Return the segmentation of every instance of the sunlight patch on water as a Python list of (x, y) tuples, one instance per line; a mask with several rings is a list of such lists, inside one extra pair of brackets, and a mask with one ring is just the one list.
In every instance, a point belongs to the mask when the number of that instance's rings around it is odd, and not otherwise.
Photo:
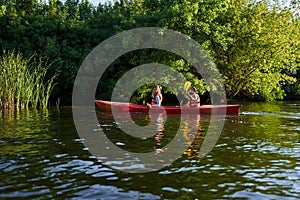
[(300, 113), (284, 112), (275, 113), (265, 112), (253, 112), (245, 111), (240, 113), (242, 114), (240, 115), (246, 115), (263, 116), (268, 116), (281, 118), (294, 119), (300, 119)]
[(276, 199), (285, 200), (293, 200), (289, 197), (284, 197), (276, 195), (266, 194), (264, 194), (260, 192), (252, 192), (245, 190), (243, 191), (239, 191), (233, 194), (231, 197), (236, 198), (243, 198), (257, 200), (257, 199), (262, 200)]

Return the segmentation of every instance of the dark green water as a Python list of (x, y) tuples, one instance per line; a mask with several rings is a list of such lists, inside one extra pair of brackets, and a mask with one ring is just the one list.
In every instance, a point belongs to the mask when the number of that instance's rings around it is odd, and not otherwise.
[[(222, 133), (215, 147), (205, 158), (200, 159), (197, 154), (209, 123), (209, 117), (201, 117), (199, 137), (192, 145), (194, 151), (183, 155), (169, 166), (155, 172), (143, 173), (127, 173), (104, 166), (89, 153), (79, 137), (74, 126), (71, 109), (51, 110), (47, 112), (31, 111), (26, 111), (11, 113), (2, 113), (0, 119), (0, 198), (40, 198), (45, 199), (52, 198), (59, 199), (63, 198), (72, 199), (222, 199), (230, 198), (245, 199), (297, 199), (300, 195), (300, 102), (279, 102), (274, 103), (244, 103), (240, 116), (227, 116)], [(172, 135), (167, 130), (178, 128), (176, 117), (168, 117), (169, 122), (164, 126), (163, 135), (154, 137), (148, 141), (146, 146), (136, 141), (123, 139), (128, 151), (149, 151), (149, 149), (158, 149), (172, 140)], [(121, 136), (117, 134), (118, 124), (114, 123), (109, 115), (99, 113), (100, 128), (106, 130), (111, 140), (119, 141)], [(145, 116), (136, 115), (135, 120), (142, 125), (145, 125)]]

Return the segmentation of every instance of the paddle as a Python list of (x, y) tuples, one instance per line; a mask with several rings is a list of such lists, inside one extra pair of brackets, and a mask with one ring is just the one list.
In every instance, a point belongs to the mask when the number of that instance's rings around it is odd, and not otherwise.
[[(191, 85), (192, 85), (190, 81), (186, 81), (184, 85), (184, 90), (187, 95), (187, 92)], [(180, 105), (182, 105), (182, 101), (184, 100), (181, 100), (180, 103)]]
[(187, 92), (191, 85), (191, 82), (187, 81), (186, 83), (185, 81), (184, 87), (184, 91)]

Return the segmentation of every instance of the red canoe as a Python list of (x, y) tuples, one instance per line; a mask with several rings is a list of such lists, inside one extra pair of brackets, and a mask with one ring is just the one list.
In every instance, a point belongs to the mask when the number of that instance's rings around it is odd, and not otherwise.
[[(196, 107), (174, 106), (162, 106), (158, 107), (152, 106), (151, 108), (151, 112), (163, 112), (169, 114), (179, 114), (184, 113), (188, 114), (191, 113), (210, 114), (222, 114), (226, 113), (228, 115), (232, 115), (239, 114), (241, 106), (240, 104), (236, 104), (234, 105), (203, 105)], [(105, 111), (112, 111), (112, 106), (115, 112), (116, 111), (126, 111), (133, 112), (148, 113), (150, 109), (148, 106), (146, 106), (135, 104), (129, 103), (115, 102), (99, 100), (95, 100), (96, 105)]]

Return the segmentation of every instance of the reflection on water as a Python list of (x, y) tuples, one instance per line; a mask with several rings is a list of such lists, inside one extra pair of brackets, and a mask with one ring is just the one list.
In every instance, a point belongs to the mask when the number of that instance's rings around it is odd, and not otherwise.
[[(111, 166), (116, 169), (120, 169), (127, 170), (127, 172), (136, 173), (155, 171), (164, 167), (169, 166), (179, 157), (183, 155), (184, 151), (188, 150), (185, 154), (189, 157), (196, 155), (199, 151), (200, 145), (196, 146), (199, 139), (199, 128), (200, 116), (195, 114), (182, 116), (178, 115), (168, 115), (156, 113), (145, 114), (131, 113), (128, 117), (123, 117), (127, 115), (117, 116), (116, 119), (106, 117), (99, 115), (98, 117), (101, 129), (110, 142), (103, 142), (102, 149), (99, 148), (99, 143), (91, 147), (96, 150), (90, 151), (105, 164)], [(101, 132), (96, 132), (88, 141), (95, 141)], [(112, 150), (114, 147), (110, 143), (111, 142), (120, 148)], [(191, 148), (196, 147), (198, 150)], [(96, 148), (100, 149), (98, 152)], [(196, 141), (195, 137), (198, 137)]]
[[(161, 153), (165, 151), (167, 147), (165, 147), (170, 141), (174, 139), (174, 135), (178, 132), (183, 135), (184, 140), (181, 142), (185, 142), (189, 147), (185, 150), (187, 151), (181, 152), (189, 158), (191, 158), (199, 154), (199, 150), (201, 145), (200, 138), (201, 132), (200, 131), (200, 115), (198, 114), (185, 115), (181, 116), (175, 115), (169, 115), (168, 120), (169, 120), (167, 123), (167, 116), (163, 114), (145, 114), (145, 120), (148, 123), (141, 123), (141, 119), (143, 119), (142, 115), (138, 113), (139, 117), (135, 117), (137, 114), (132, 113), (131, 116), (134, 120), (136, 124), (143, 124), (150, 125), (151, 129), (156, 133), (149, 139), (156, 142), (151, 150), (157, 153)], [(203, 136), (201, 138), (203, 141)], [(181, 120), (183, 121), (181, 124)]]
[[(170, 165), (156, 172), (133, 174), (117, 171), (101, 164), (95, 157), (91, 156), (83, 144), (84, 140), (79, 138), (73, 124), (71, 109), (51, 110), (47, 112), (35, 111), (21, 111), (0, 114), (0, 198), (17, 197), (24, 199), (40, 198), (129, 199), (221, 199), (229, 198), (246, 199), (297, 199), (300, 195), (300, 143), (299, 139), (300, 127), (299, 119), (300, 115), (300, 102), (278, 102), (276, 103), (251, 103), (243, 105), (241, 116), (228, 116), (221, 136), (217, 144), (207, 157), (199, 160), (199, 150), (209, 125), (210, 117), (206, 116), (186, 118), (181, 125), (178, 116), (155, 116), (158, 118), (138, 114), (131, 117), (136, 124), (143, 127), (155, 125), (152, 134), (143, 139), (128, 140), (128, 136), (120, 134), (118, 130), (123, 123), (115, 123), (110, 114), (99, 113), (99, 129), (103, 129), (110, 138), (119, 147), (138, 152), (145, 152), (162, 150), (174, 136), (173, 131), (180, 129), (188, 148), (181, 157)], [(190, 141), (191, 136), (196, 139)], [(128, 120), (124, 118), (123, 124)], [(151, 125), (150, 121), (156, 122)]]

